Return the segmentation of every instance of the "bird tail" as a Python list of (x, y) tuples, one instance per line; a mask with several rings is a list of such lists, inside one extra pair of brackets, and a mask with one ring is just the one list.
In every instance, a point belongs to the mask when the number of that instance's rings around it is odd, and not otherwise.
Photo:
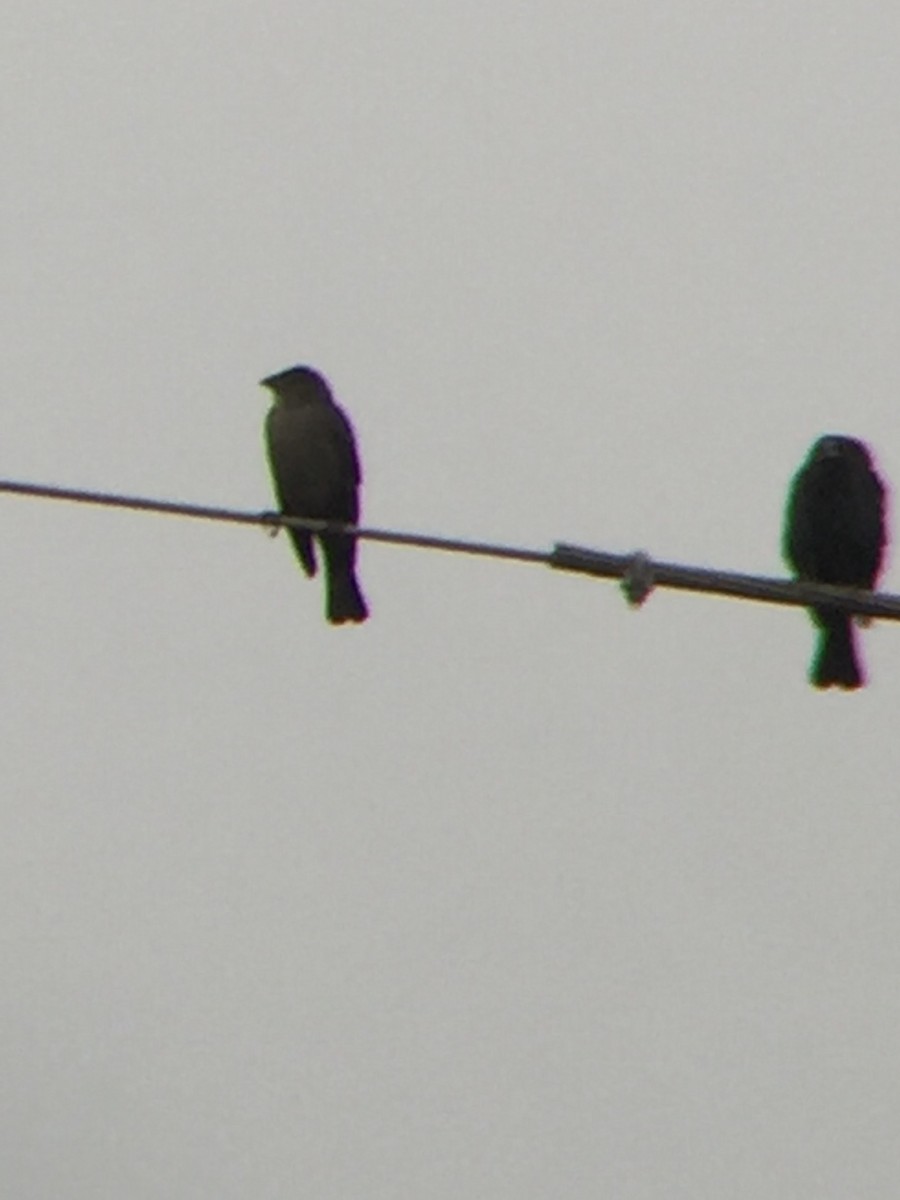
[(835, 686), (848, 690), (859, 689), (865, 682), (857, 655), (851, 618), (848, 614), (827, 609), (815, 609), (815, 619), (821, 630), (816, 654), (811, 667), (810, 678), (814, 686), (822, 689)]
[(329, 535), (321, 539), (326, 563), (326, 617), (331, 624), (358, 623), (365, 621), (369, 614), (367, 604), (359, 586), (355, 571), (356, 538)]
[(366, 620), (369, 614), (367, 605), (358, 584), (355, 574), (352, 570), (345, 573), (330, 573), (327, 591), (327, 620), (334, 625), (349, 622), (359, 623)]

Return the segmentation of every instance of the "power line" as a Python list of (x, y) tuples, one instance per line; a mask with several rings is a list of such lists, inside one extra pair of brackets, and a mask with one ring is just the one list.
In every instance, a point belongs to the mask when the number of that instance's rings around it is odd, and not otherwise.
[(284, 516), (275, 512), (253, 512), (110, 493), (5, 480), (0, 480), (0, 493), (237, 524), (306, 529), (312, 532), (348, 533), (366, 540), (440, 551), (548, 565), (554, 569), (621, 581), (630, 604), (640, 605), (655, 587), (659, 587), (801, 607), (822, 603), (836, 609), (891, 620), (900, 620), (900, 596), (698, 567), (652, 560), (646, 553), (616, 554), (559, 542), (549, 551), (337, 523), (309, 518)]

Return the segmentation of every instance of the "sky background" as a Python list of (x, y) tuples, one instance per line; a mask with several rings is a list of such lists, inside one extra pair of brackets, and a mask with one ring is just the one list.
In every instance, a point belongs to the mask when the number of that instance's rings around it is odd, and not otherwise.
[[(888, 1197), (900, 1186), (900, 737), (900, 633), (886, 622), (864, 635), (872, 686), (859, 695), (817, 694), (805, 683), (813, 630), (797, 610), (660, 592), (634, 614), (613, 585), (529, 566), (365, 544), (360, 575), (374, 615), (363, 628), (328, 628), (320, 585), (303, 580), (283, 535), (0, 496), (3, 820), (0, 859), (2, 1178), (16, 1200), (171, 1200), (616, 1197), (625, 1200)], [(0, 411), (0, 476), (257, 510), (273, 504), (261, 442), (262, 376), (299, 361), (321, 368), (355, 421), (365, 465), (364, 517), (371, 524), (548, 549), (557, 540), (775, 575), (785, 486), (815, 437), (829, 430), (867, 438), (886, 479), (899, 479), (900, 313), (900, 10), (860, 0), (629, 3), (220, 0), (8, 0), (0, 58), (3, 401)]]

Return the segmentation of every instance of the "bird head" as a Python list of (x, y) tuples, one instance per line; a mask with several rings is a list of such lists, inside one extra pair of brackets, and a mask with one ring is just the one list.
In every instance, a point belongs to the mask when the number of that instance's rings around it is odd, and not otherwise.
[(826, 463), (847, 462), (858, 462), (867, 466), (871, 466), (871, 457), (866, 444), (857, 439), (843, 435), (829, 434), (819, 438), (813, 447), (811, 454), (812, 461)]
[(280, 372), (267, 376), (260, 381), (260, 385), (267, 388), (278, 398), (284, 400), (298, 400), (303, 401), (320, 399), (328, 401), (332, 399), (329, 387), (323, 376), (315, 370), (306, 366), (294, 366)]

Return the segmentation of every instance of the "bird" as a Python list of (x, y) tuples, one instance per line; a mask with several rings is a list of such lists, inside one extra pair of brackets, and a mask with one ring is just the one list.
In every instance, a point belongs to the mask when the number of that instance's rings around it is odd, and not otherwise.
[[(861, 589), (873, 589), (882, 566), (886, 542), (885, 513), (885, 486), (876, 471), (870, 450), (864, 442), (852, 437), (830, 434), (818, 438), (791, 484), (785, 514), (782, 549), (786, 560), (798, 579)], [(820, 605), (809, 609), (813, 622), (819, 627), (818, 642), (809, 672), (810, 682), (819, 690), (835, 686), (848, 690), (859, 689), (866, 682), (855, 644), (851, 613)]]
[[(274, 489), (282, 514), (356, 525), (359, 517), (359, 491), (362, 475), (354, 431), (348, 416), (335, 401), (326, 378), (310, 366), (294, 366), (262, 379), (260, 384), (271, 392), (274, 400), (265, 420), (265, 440)], [(370, 615), (356, 576), (357, 538), (335, 533), (313, 533), (295, 528), (288, 530), (305, 576), (313, 578), (317, 571), (315, 540), (319, 542), (324, 560), (326, 587), (326, 617), (330, 624), (361, 623)]]

